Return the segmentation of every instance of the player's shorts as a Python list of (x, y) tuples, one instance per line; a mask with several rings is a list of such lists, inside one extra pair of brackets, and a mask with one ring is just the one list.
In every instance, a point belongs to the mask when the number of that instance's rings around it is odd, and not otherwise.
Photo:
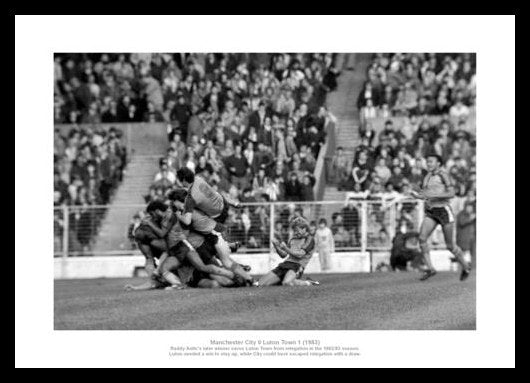
[(194, 288), (198, 287), (200, 281), (204, 279), (210, 279), (210, 278), (209, 274), (200, 271), (196, 269), (194, 269), (192, 273), (191, 277), (187, 284), (190, 287)]
[(181, 263), (185, 260), (187, 255), (189, 251), (193, 249), (189, 243), (185, 240), (181, 241), (176, 245), (169, 249), (168, 255), (174, 257), (176, 257)]
[(443, 226), (447, 224), (455, 221), (454, 216), (451, 207), (447, 206), (442, 207), (437, 207), (425, 208), (425, 216), (430, 218), (439, 224)]
[(287, 272), (291, 271), (291, 270), (295, 272), (296, 276), (296, 278), (300, 278), (303, 274), (304, 270), (303, 266), (297, 263), (289, 261), (285, 261), (285, 262), (280, 263), (276, 268), (271, 271), (276, 275), (282, 280), (284, 279)]
[(203, 244), (195, 249), (198, 254), (203, 262), (206, 264), (210, 264), (214, 263), (214, 258), (216, 254), (216, 250), (213, 244), (209, 241), (204, 241)]
[(228, 217), (229, 207), (229, 205), (224, 196), (223, 198), (223, 209), (220, 215), (215, 218), (215, 221), (219, 223), (224, 224), (226, 221)]
[(185, 264), (178, 268), (177, 274), (182, 283), (189, 287), (196, 288), (201, 280), (206, 279), (210, 279), (209, 274), (200, 271), (196, 269), (190, 264)]

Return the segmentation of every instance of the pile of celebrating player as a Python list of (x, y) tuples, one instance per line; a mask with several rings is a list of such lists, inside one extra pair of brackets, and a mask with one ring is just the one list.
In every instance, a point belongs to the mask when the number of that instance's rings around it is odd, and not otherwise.
[(301, 279), (302, 274), (312, 255), (315, 245), (314, 238), (310, 235), (308, 222), (300, 217), (291, 222), (293, 236), (288, 244), (272, 241), (280, 257), (288, 259), (258, 281), (249, 274), (250, 267), (235, 262), (231, 257), (231, 253), (236, 251), (240, 244), (228, 242), (223, 235), (225, 228), (224, 223), (228, 216), (228, 210), (230, 206), (238, 207), (238, 203), (230, 200), (218, 193), (202, 177), (196, 176), (189, 168), (180, 168), (176, 174), (182, 188), (173, 190), (169, 194), (169, 206), (159, 201), (153, 201), (147, 207), (147, 216), (135, 231), (134, 235), (140, 250), (146, 259), (146, 270), (150, 278), (143, 284), (135, 286), (131, 285), (126, 286), (127, 290), (178, 289), (189, 287), (214, 288), (223, 287), (289, 285), (304, 286), (315, 285), (319, 283), (309, 279)]

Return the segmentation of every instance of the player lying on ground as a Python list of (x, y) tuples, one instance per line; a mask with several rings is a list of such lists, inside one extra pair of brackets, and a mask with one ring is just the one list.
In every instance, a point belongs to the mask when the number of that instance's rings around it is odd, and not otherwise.
[(300, 279), (313, 254), (315, 243), (314, 237), (310, 234), (308, 222), (302, 218), (295, 218), (291, 224), (293, 232), (293, 236), (289, 241), (288, 245), (277, 240), (273, 240), (273, 245), (280, 256), (287, 259), (270, 272), (264, 276), (257, 282), (256, 286), (261, 287), (278, 285), (291, 286), (303, 286), (318, 285), (318, 282), (310, 280), (304, 280)]
[[(187, 240), (186, 232), (165, 204), (156, 201), (149, 204), (147, 208), (148, 216), (134, 233), (140, 249), (146, 258), (146, 269), (152, 280), (135, 289), (145, 289), (158, 288), (160, 280), (168, 283), (175, 288), (180, 288), (183, 284), (176, 275), (180, 266), (192, 266), (196, 271), (205, 275), (220, 277), (218, 282), (224, 285), (232, 285), (235, 274), (230, 271), (212, 263), (204, 263), (199, 255)], [(158, 266), (155, 266), (155, 258), (159, 258)]]
[(427, 168), (428, 172), (423, 181), (421, 190), (417, 191), (413, 190), (411, 194), (413, 197), (425, 200), (425, 217), (421, 225), (419, 238), (420, 246), (427, 269), (421, 278), (423, 281), (435, 275), (436, 271), (432, 264), (428, 243), (429, 238), (438, 225), (441, 225), (447, 249), (452, 252), (455, 258), (462, 268), (460, 280), (467, 279), (471, 271), (471, 266), (465, 261), (463, 252), (456, 244), (454, 233), (454, 215), (450, 205), (450, 201), (455, 195), (455, 190), (447, 173), (442, 169), (443, 161), (439, 155), (432, 154), (427, 157)]
[(233, 260), (230, 255), (232, 246), (223, 238), (222, 233), (227, 229), (224, 225), (216, 221), (199, 210), (194, 208), (186, 214), (185, 210), (188, 193), (185, 189), (177, 189), (169, 193), (168, 197), (172, 204), (175, 215), (183, 225), (189, 225), (189, 229), (199, 233), (207, 237), (215, 247), (216, 254), (224, 267), (232, 271), (237, 275), (244, 279), (250, 286), (253, 282), (253, 277), (246, 271), (251, 268), (246, 268)]

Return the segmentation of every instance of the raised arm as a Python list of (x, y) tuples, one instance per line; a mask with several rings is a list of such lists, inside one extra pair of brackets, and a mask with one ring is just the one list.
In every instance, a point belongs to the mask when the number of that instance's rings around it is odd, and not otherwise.
[(175, 214), (177, 214), (177, 218), (185, 225), (187, 226), (191, 225), (192, 221), (192, 214), (191, 212), (185, 213), (181, 213), (179, 212)]
[(273, 240), (272, 243), (275, 249), (280, 257), (283, 258), (287, 257), (289, 255), (286, 251), (282, 249), (279, 241), (275, 240)]
[(357, 172), (359, 169), (358, 167), (354, 166), (352, 170), (352, 175), (356, 183), (360, 183), (362, 182), (357, 173)]
[(314, 249), (315, 245), (315, 241), (313, 237), (311, 236), (312, 237), (308, 237), (304, 245), (298, 250), (290, 249), (284, 242), (280, 245), (283, 250), (290, 255), (296, 258), (302, 258), (308, 254)]
[(294, 250), (289, 248), (283, 242), (280, 248), (286, 253), (296, 258), (302, 258), (307, 254), (306, 251), (302, 250), (303, 249), (298, 250)]
[(191, 225), (192, 221), (192, 217), (193, 211), (195, 208), (195, 202), (192, 197), (189, 195), (185, 198), (183, 210), (182, 212), (178, 211), (175, 213), (178, 219), (185, 225)]
[(236, 201), (233, 199), (228, 195), (227, 195), (224, 197), (227, 203), (231, 206), (235, 207), (239, 207), (242, 205), (237, 201)]

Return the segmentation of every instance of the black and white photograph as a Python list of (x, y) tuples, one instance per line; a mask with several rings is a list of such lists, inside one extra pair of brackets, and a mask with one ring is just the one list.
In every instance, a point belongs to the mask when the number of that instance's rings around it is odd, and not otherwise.
[(472, 53), (425, 53), (79, 53), (54, 55), (54, 151), (55, 329), (274, 330), (351, 330), (374, 329), (444, 330), (475, 329), (476, 126), (476, 56)]
[[(197, 43), (172, 40), (124, 39), (108, 34), (113, 43), (99, 41), (79, 28), (80, 35), (94, 43), (77, 44), (73, 35), (67, 43), (49, 42), (36, 66), (43, 66), (43, 87), (33, 97), (44, 117), (16, 114), (16, 203), (19, 178), (28, 178), (17, 168), (26, 140), (41, 142), (41, 157), (24, 158), (38, 167), (31, 189), (40, 196), (38, 219), (46, 225), (32, 244), (32, 230), (39, 226), (17, 217), (16, 260), (17, 273), (37, 272), (50, 289), (39, 299), (39, 284), (27, 274), (24, 279), (48, 337), (76, 337), (129, 338), (144, 342), (165, 340), (152, 348), (168, 364), (181, 364), (189, 358), (200, 364), (220, 357), (237, 364), (284, 356), (307, 366), (312, 358), (371, 364), (377, 347), (367, 339), (373, 334), (399, 337), (392, 347), (414, 347), (432, 336), (440, 342), (466, 338), (476, 348), (488, 317), (476, 296), (490, 297), (478, 282), (514, 289), (514, 254), (513, 209), (514, 104), (508, 107), (504, 126), (495, 126), (485, 113), (492, 113), (486, 89), (503, 78), (513, 87), (514, 57), (500, 55), (508, 67), (498, 67), (498, 80), (487, 76), (489, 62), (481, 44), (459, 44), (457, 38), (442, 43), (400, 44), (391, 39), (325, 45), (309, 31), (299, 46), (273, 39), (260, 47), (247, 42), (224, 41), (222, 35)], [(482, 241), (500, 241), (507, 252), (499, 254)], [(177, 29), (201, 20), (199, 15), (174, 24)], [(19, 124), (25, 118), (40, 119), (39, 127)], [(165, 17), (152, 27), (171, 30)], [(328, 15), (330, 27), (348, 31), (349, 23), (336, 26)], [(108, 347), (130, 349), (132, 340)], [(274, 16), (263, 17), (254, 21), (275, 24)], [(492, 193), (491, 182), (507, 194)], [(511, 296), (495, 296), (509, 306)], [(112, 17), (99, 19), (106, 30)], [(497, 97), (514, 99), (514, 94), (498, 93)], [(23, 98), (16, 84), (17, 107)], [(98, 15), (86, 19), (95, 28)], [(486, 136), (495, 128), (497, 141)], [(445, 363), (433, 355), (433, 365)], [(516, 19), (504, 16), (507, 26)], [(35, 245), (38, 252), (21, 249)], [(494, 214), (510, 214), (503, 220)]]

